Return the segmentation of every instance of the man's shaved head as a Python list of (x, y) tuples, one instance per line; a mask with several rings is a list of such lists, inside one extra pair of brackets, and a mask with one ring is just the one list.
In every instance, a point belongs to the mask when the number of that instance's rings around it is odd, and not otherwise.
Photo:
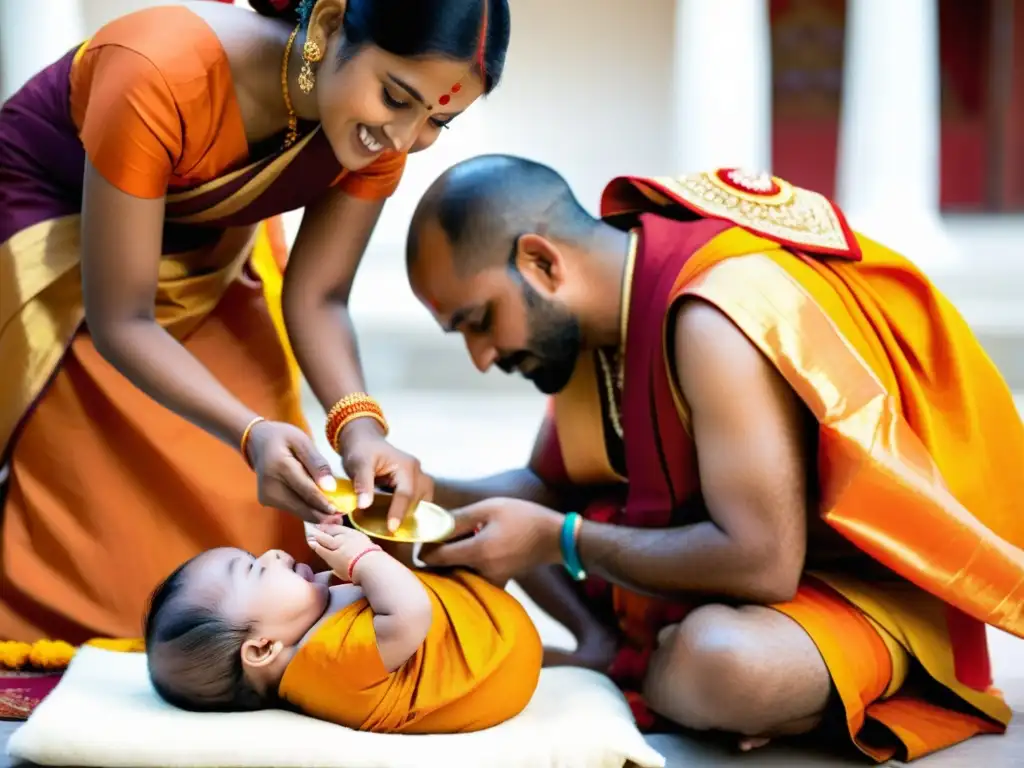
[(407, 245), (407, 263), (411, 269), (423, 250), (423, 228), (430, 223), (438, 225), (446, 237), (456, 273), (464, 276), (489, 267), (503, 265), (510, 258), (516, 238), (525, 233), (533, 233), (555, 240), (574, 242), (586, 237), (599, 224), (578, 202), (564, 178), (548, 166), (522, 158), (508, 155), (482, 155), (456, 164), (443, 173), (429, 188), (417, 206), (410, 228)]
[(577, 201), (566, 181), (556, 172), (543, 164), (512, 156), (488, 155), (465, 160), (446, 171), (430, 186), (418, 205), (410, 228), (407, 249), (407, 266), (412, 290), (446, 331), (462, 333), (475, 365), (483, 371), (494, 365), (508, 373), (519, 372), (547, 394), (559, 391), (568, 383), (584, 344), (583, 329), (576, 309), (592, 296), (586, 275), (600, 247), (607, 245), (609, 226), (591, 216)]

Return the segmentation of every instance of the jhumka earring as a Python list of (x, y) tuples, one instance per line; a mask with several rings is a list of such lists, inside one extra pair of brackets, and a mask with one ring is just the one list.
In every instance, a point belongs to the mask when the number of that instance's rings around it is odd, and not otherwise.
[(315, 74), (312, 65), (320, 61), (323, 54), (319, 45), (314, 41), (307, 38), (303, 45), (303, 63), (298, 78), (298, 83), (299, 87), (304, 94), (309, 94), (313, 89), (315, 85)]

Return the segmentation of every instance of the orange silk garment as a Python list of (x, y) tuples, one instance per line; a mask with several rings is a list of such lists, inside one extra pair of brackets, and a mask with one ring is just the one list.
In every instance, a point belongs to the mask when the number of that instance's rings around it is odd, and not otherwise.
[(390, 674), (383, 665), (377, 646), (372, 611), (366, 599), (356, 601), (328, 619), (298, 651), (284, 672), (279, 691), (281, 697), (308, 715), (356, 729), (377, 732), (418, 734), (472, 732), (497, 725), (519, 714), (526, 707), (538, 683), (543, 653), (540, 638), (529, 616), (513, 596), (468, 571), (457, 571), (445, 574), (416, 572), (434, 604), (434, 619), (424, 643), (404, 665)]
[[(648, 179), (630, 177), (614, 181), (603, 193), (602, 216), (613, 216), (632, 210), (669, 214), (685, 209), (704, 217), (741, 221), (699, 246), (675, 277), (673, 299), (700, 298), (721, 310), (777, 368), (818, 422), (819, 511), (821, 519), (871, 558), (953, 607), (948, 620), (958, 648), (958, 676), (979, 688), (987, 686), (984, 622), (1024, 638), (1024, 518), (1020, 513), (1024, 489), (1024, 426), (1006, 382), (958, 311), (910, 261), (882, 245), (848, 229), (835, 206), (821, 196), (772, 179), (780, 194), (746, 200), (764, 216), (750, 218), (739, 208), (722, 207), (713, 191), (704, 196), (692, 177)], [(689, 420), (680, 391), (671, 394), (684, 421)], [(694, 461), (688, 470), (694, 486), (698, 481)], [(846, 258), (822, 258), (830, 252), (846, 252)], [(699, 174), (704, 181), (717, 175)]]

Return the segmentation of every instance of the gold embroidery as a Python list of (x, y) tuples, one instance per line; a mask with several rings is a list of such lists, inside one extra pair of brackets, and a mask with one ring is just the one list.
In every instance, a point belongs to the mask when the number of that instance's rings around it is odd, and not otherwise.
[(42, 701), (39, 697), (31, 695), (29, 689), (21, 688), (11, 688), (0, 693), (0, 719), (9, 720), (26, 720), (33, 710)]
[[(840, 215), (832, 203), (820, 194), (794, 186), (783, 180), (766, 174), (750, 174), (730, 169), (686, 175), (678, 178), (658, 177), (653, 180), (668, 192), (678, 197), (689, 207), (707, 217), (725, 219), (754, 232), (777, 240), (802, 246), (847, 252), (852, 248)], [(646, 196), (662, 205), (664, 199), (658, 190), (639, 185)]]

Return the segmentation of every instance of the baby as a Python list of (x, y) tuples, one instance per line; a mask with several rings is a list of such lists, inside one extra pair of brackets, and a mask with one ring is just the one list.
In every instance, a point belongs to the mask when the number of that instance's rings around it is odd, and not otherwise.
[(278, 550), (256, 557), (237, 549), (216, 549), (203, 553), (181, 566), (155, 591), (146, 621), (145, 639), (150, 677), (158, 693), (171, 704), (193, 711), (245, 711), (282, 706), (355, 729), (393, 733), (458, 733), (488, 728), (515, 716), (527, 705), (537, 685), (542, 661), (542, 644), (530, 618), (514, 597), (472, 573), (458, 570), (442, 574), (411, 571), (357, 530), (327, 523), (316, 530), (309, 545), (345, 583), (329, 587), (331, 572), (319, 574)]

